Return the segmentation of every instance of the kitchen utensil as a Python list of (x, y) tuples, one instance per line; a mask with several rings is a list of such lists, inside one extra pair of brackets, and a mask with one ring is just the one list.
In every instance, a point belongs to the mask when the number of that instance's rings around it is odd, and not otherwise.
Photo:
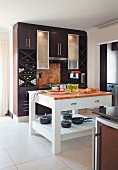
[(59, 89), (58, 86), (54, 86), (53, 85), (52, 90), (58, 90)]
[(71, 120), (72, 118), (72, 114), (68, 113), (65, 113), (61, 116), (63, 116), (63, 119), (67, 120)]
[(40, 123), (43, 124), (50, 124), (51, 122), (52, 117), (49, 115), (45, 115), (41, 117), (40, 118)]
[(72, 123), (75, 124), (82, 124), (83, 122), (92, 121), (92, 118), (88, 118), (80, 117), (73, 117), (72, 119)]
[(67, 120), (65, 120), (61, 122), (61, 126), (64, 128), (70, 128), (71, 126), (71, 121)]

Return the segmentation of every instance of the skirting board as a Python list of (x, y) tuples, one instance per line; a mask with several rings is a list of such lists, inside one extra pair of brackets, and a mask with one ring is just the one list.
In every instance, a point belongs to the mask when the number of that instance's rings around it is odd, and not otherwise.
[(17, 116), (13, 114), (13, 120), (17, 121), (18, 122), (28, 122), (29, 120), (29, 116), (25, 116), (17, 117)]

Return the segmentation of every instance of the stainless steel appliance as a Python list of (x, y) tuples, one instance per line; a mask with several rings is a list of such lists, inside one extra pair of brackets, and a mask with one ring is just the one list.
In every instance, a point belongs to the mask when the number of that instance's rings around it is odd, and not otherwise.
[(85, 73), (81, 73), (81, 83), (85, 83)]
[(79, 84), (80, 80), (80, 76), (78, 75), (80, 75), (80, 71), (70, 71), (68, 78), (68, 82), (70, 83)]
[(109, 92), (113, 92), (112, 101), (112, 105), (114, 106), (118, 106), (118, 83), (107, 83), (107, 91)]

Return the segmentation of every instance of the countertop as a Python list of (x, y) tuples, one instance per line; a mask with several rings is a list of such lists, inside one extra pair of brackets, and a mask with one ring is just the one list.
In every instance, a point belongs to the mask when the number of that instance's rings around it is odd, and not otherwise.
[(92, 97), (97, 96), (102, 96), (111, 95), (114, 93), (110, 92), (106, 92), (100, 91), (98, 92), (84, 93), (74, 93), (60, 94), (53, 94), (49, 93), (51, 94), (45, 93), (43, 93), (43, 95), (49, 96), (53, 98), (54, 100), (58, 100), (63, 99), (61, 100), (65, 99), (78, 98)]
[(111, 107), (102, 107), (104, 106), (90, 110), (92, 111), (92, 113), (102, 116), (100, 117), (103, 117), (110, 120), (118, 123), (118, 107), (113, 106)]

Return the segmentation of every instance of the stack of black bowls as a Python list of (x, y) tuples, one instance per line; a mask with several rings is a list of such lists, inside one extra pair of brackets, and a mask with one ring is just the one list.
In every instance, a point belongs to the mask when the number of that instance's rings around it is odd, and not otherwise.
[(71, 113), (64, 113), (63, 116), (63, 121), (61, 122), (61, 126), (64, 128), (70, 128), (71, 127), (71, 123), (72, 115)]
[(50, 115), (44, 115), (40, 117), (40, 123), (43, 124), (50, 124), (52, 119), (52, 116)]

